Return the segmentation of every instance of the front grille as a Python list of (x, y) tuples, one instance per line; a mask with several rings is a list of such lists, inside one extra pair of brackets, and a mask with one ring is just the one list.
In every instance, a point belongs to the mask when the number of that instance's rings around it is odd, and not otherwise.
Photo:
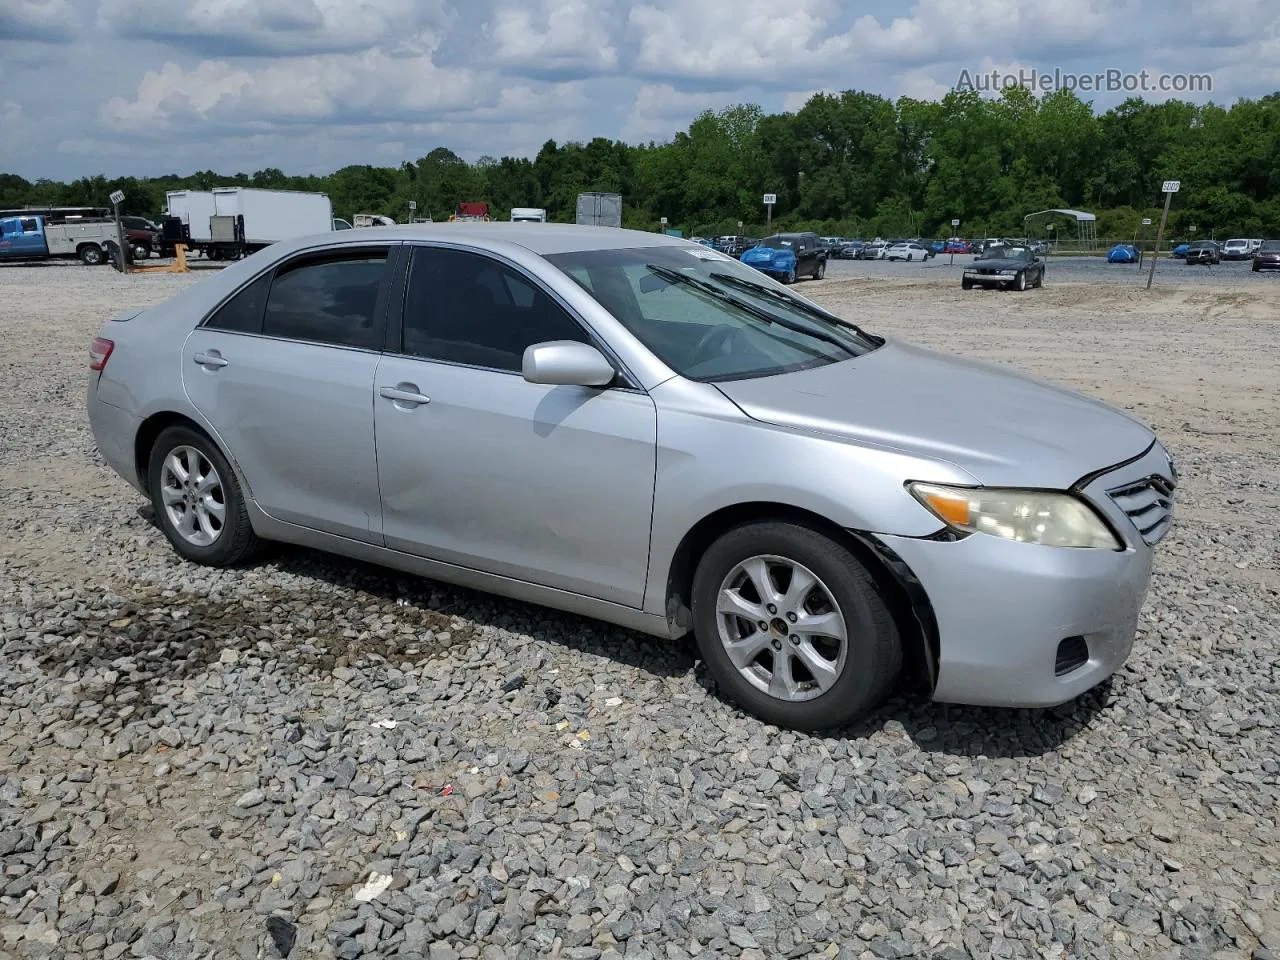
[(1087, 642), (1083, 636), (1072, 636), (1062, 640), (1057, 649), (1055, 668), (1055, 675), (1060, 677), (1077, 669), (1089, 660), (1089, 652)]
[(1163, 538), (1171, 527), (1173, 499), (1175, 483), (1163, 476), (1153, 475), (1138, 481), (1108, 490), (1108, 495), (1128, 517), (1148, 545), (1153, 545)]

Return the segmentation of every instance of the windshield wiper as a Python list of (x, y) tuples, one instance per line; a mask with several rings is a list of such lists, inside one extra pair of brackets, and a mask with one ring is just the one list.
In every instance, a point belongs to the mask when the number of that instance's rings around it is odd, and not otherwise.
[(701, 290), (722, 301), (729, 303), (752, 316), (771, 324), (775, 324), (832, 345), (853, 356), (858, 355), (852, 347), (831, 334), (789, 321), (759, 306), (743, 300), (721, 289), (712, 283), (667, 267), (653, 264), (646, 264), (646, 268), (669, 282), (686, 284)]
[(786, 294), (736, 276), (721, 272), (712, 272), (709, 276), (713, 279), (769, 298), (782, 303), (791, 308), (852, 329), (859, 335), (871, 342), (875, 339), (855, 324), (819, 308), (813, 307)]

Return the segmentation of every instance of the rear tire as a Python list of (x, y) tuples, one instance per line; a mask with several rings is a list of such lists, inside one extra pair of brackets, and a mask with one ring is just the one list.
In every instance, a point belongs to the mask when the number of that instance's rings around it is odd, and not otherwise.
[(223, 567), (238, 564), (260, 549), (261, 542), (252, 529), (244, 496), (235, 473), (217, 446), (203, 433), (186, 426), (173, 426), (162, 431), (152, 448), (148, 468), (148, 487), (158, 523), (176, 551), (186, 559), (207, 566)]
[[(812, 528), (782, 521), (759, 521), (733, 529), (714, 542), (700, 560), (693, 583), (692, 608), (695, 633), (703, 660), (725, 696), (766, 722), (799, 730), (821, 730), (844, 725), (879, 704), (888, 694), (902, 664), (902, 646), (895, 622), (870, 573), (848, 549)], [(796, 577), (813, 580), (807, 587), (798, 588)], [(755, 585), (763, 582), (767, 597)]]
[(78, 249), (77, 253), (82, 263), (88, 266), (101, 265), (105, 259), (104, 251), (98, 246), (94, 244), (85, 244)]

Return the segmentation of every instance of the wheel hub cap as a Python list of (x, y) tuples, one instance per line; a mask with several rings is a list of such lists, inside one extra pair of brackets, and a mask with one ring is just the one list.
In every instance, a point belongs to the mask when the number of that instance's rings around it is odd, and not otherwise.
[(751, 685), (777, 699), (793, 702), (811, 700), (827, 692), (841, 676), (847, 659), (847, 624), (829, 589), (812, 571), (800, 564), (779, 556), (764, 555), (750, 558), (735, 566), (722, 582), (717, 601), (717, 622), (719, 637), (734, 666)]
[(160, 480), (160, 492), (165, 516), (174, 531), (187, 542), (197, 546), (210, 546), (221, 536), (226, 518), (225, 492), (216, 468), (202, 452), (190, 445), (173, 448), (163, 462)]

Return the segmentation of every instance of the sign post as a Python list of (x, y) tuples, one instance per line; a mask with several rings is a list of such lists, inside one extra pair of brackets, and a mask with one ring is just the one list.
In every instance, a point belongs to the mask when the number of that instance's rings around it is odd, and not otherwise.
[[(960, 219), (951, 219), (952, 233), (951, 238), (953, 242), (956, 239), (956, 229), (960, 223)], [(953, 243), (949, 246), (951, 247), (949, 266), (954, 264), (955, 245)]]
[(417, 204), (415, 200), (408, 200), (409, 222), (412, 223), (415, 219), (414, 215), (417, 208)]
[(668, 222), (668, 218), (665, 216), (660, 217), (661, 232), (666, 232)]
[(766, 234), (771, 234), (771, 222), (772, 208), (776, 201), (776, 194), (772, 193), (767, 193), (763, 195), (763, 202), (767, 209), (767, 215)]
[(1151, 289), (1159, 250), (1166, 225), (1172, 197), (1176, 193), (1180, 190), (1180, 181), (1172, 180), (1163, 182), (1162, 191), (1164, 195), (1164, 205), (1151, 262), (1146, 288)]
[(125, 236), (120, 218), (119, 206), (125, 199), (124, 192), (117, 190), (111, 193), (109, 197), (114, 209), (114, 214), (116, 238), (119, 252), (119, 268), (122, 273), (128, 273), (128, 257), (131, 251), (127, 251), (125, 243)]

